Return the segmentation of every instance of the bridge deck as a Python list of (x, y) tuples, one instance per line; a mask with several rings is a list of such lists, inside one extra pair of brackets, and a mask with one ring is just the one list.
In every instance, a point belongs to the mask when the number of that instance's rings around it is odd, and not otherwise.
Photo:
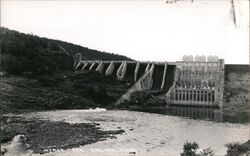
[[(140, 64), (148, 64), (149, 63), (162, 64), (162, 65), (166, 63), (166, 62), (160, 61), (161, 62), (147, 61), (126, 61), (128, 63), (135, 63), (140, 62)], [(107, 63), (111, 63), (112, 62), (117, 63), (121, 63), (125, 61), (125, 60), (121, 61), (108, 61), (94, 60), (81, 60), (81, 62), (92, 62), (101, 63), (99, 62)], [(168, 64), (172, 65), (176, 65), (176, 62), (167, 62)]]

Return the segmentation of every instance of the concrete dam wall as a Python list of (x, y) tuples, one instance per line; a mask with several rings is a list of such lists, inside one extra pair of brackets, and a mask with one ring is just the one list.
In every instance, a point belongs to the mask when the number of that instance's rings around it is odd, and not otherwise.
[(89, 70), (96, 71), (102, 74), (111, 75), (120, 80), (126, 80), (131, 87), (115, 102), (115, 106), (121, 104), (123, 101), (130, 100), (131, 94), (137, 91), (149, 91), (158, 96), (164, 96), (167, 105), (176, 105), (199, 106), (223, 107), (224, 76), (224, 60), (213, 57), (203, 58), (205, 57), (198, 57), (193, 60), (193, 58), (184, 57), (183, 61), (173, 62), (149, 62), (127, 61), (110, 61), (88, 60), (79, 60), (75, 65), (75, 69), (80, 70)]
[(228, 111), (232, 112), (232, 110), (237, 113), (239, 112), (242, 114), (248, 114), (248, 116), (250, 116), (249, 111), (250, 113), (250, 65), (232, 65), (228, 64), (226, 65), (225, 66), (225, 86), (224, 97), (224, 101), (223, 108), (224, 106), (224, 111)]

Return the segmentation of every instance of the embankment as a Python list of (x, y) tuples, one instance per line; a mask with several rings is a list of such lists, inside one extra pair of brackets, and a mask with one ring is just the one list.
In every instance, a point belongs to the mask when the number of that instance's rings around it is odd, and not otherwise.
[(97, 107), (105, 107), (117, 98), (129, 88), (129, 86), (126, 81), (120, 81), (111, 76), (107, 77), (103, 75), (96, 72), (85, 72), (80, 71), (76, 72), (66, 72), (54, 74), (54, 76), (49, 76), (43, 75), (36, 79), (18, 76), (13, 76), (15, 75), (1, 77), (0, 86), (1, 86), (0, 95), (1, 96), (0, 107), (3, 113), (14, 112), (32, 111), (43, 110), (66, 109), (94, 108)]

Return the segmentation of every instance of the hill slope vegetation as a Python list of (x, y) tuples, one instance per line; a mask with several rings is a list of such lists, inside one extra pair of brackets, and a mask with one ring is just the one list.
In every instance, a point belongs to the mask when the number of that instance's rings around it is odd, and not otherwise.
[(0, 71), (4, 71), (13, 74), (24, 74), (22, 73), (38, 74), (51, 73), (56, 71), (60, 71), (71, 70), (73, 65), (73, 56), (78, 53), (80, 53), (83, 59), (92, 60), (131, 60), (124, 56), (108, 53), (90, 49), (77, 45), (57, 40), (54, 40), (46, 38), (42, 38), (35, 35), (30, 34), (26, 34), (4, 28), (0, 28), (0, 36), (1, 46), (0, 44), (1, 54), (0, 60), (1, 64), (0, 67)]

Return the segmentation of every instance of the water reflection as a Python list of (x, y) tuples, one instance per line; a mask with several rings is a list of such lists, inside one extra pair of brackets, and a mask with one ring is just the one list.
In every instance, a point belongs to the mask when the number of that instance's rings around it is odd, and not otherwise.
[(214, 108), (192, 107), (174, 106), (170, 106), (166, 108), (165, 109), (164, 114), (168, 115), (177, 116), (186, 117), (194, 119), (197, 119), (210, 120), (218, 122), (222, 122), (239, 123), (245, 123), (249, 122), (249, 114), (247, 113), (232, 113), (224, 111), (222, 110), (224, 109)]
[(223, 120), (222, 110), (221, 109), (209, 108), (191, 107), (183, 107), (171, 106), (166, 108), (165, 114), (170, 115), (176, 116), (187, 117), (195, 119), (200, 119), (211, 120), (219, 122), (222, 122)]
[(233, 110), (225, 109), (225, 110), (218, 108), (205, 107), (177, 106), (170, 106), (164, 107), (154, 106), (142, 106), (144, 107), (138, 106), (131, 106), (130, 105), (129, 110), (147, 112), (152, 113), (156, 113), (174, 116), (177, 116), (190, 118), (198, 120), (208, 120), (218, 122), (240, 123), (249, 123), (250, 121), (250, 113), (246, 111), (245, 112), (238, 110), (237, 111)]

